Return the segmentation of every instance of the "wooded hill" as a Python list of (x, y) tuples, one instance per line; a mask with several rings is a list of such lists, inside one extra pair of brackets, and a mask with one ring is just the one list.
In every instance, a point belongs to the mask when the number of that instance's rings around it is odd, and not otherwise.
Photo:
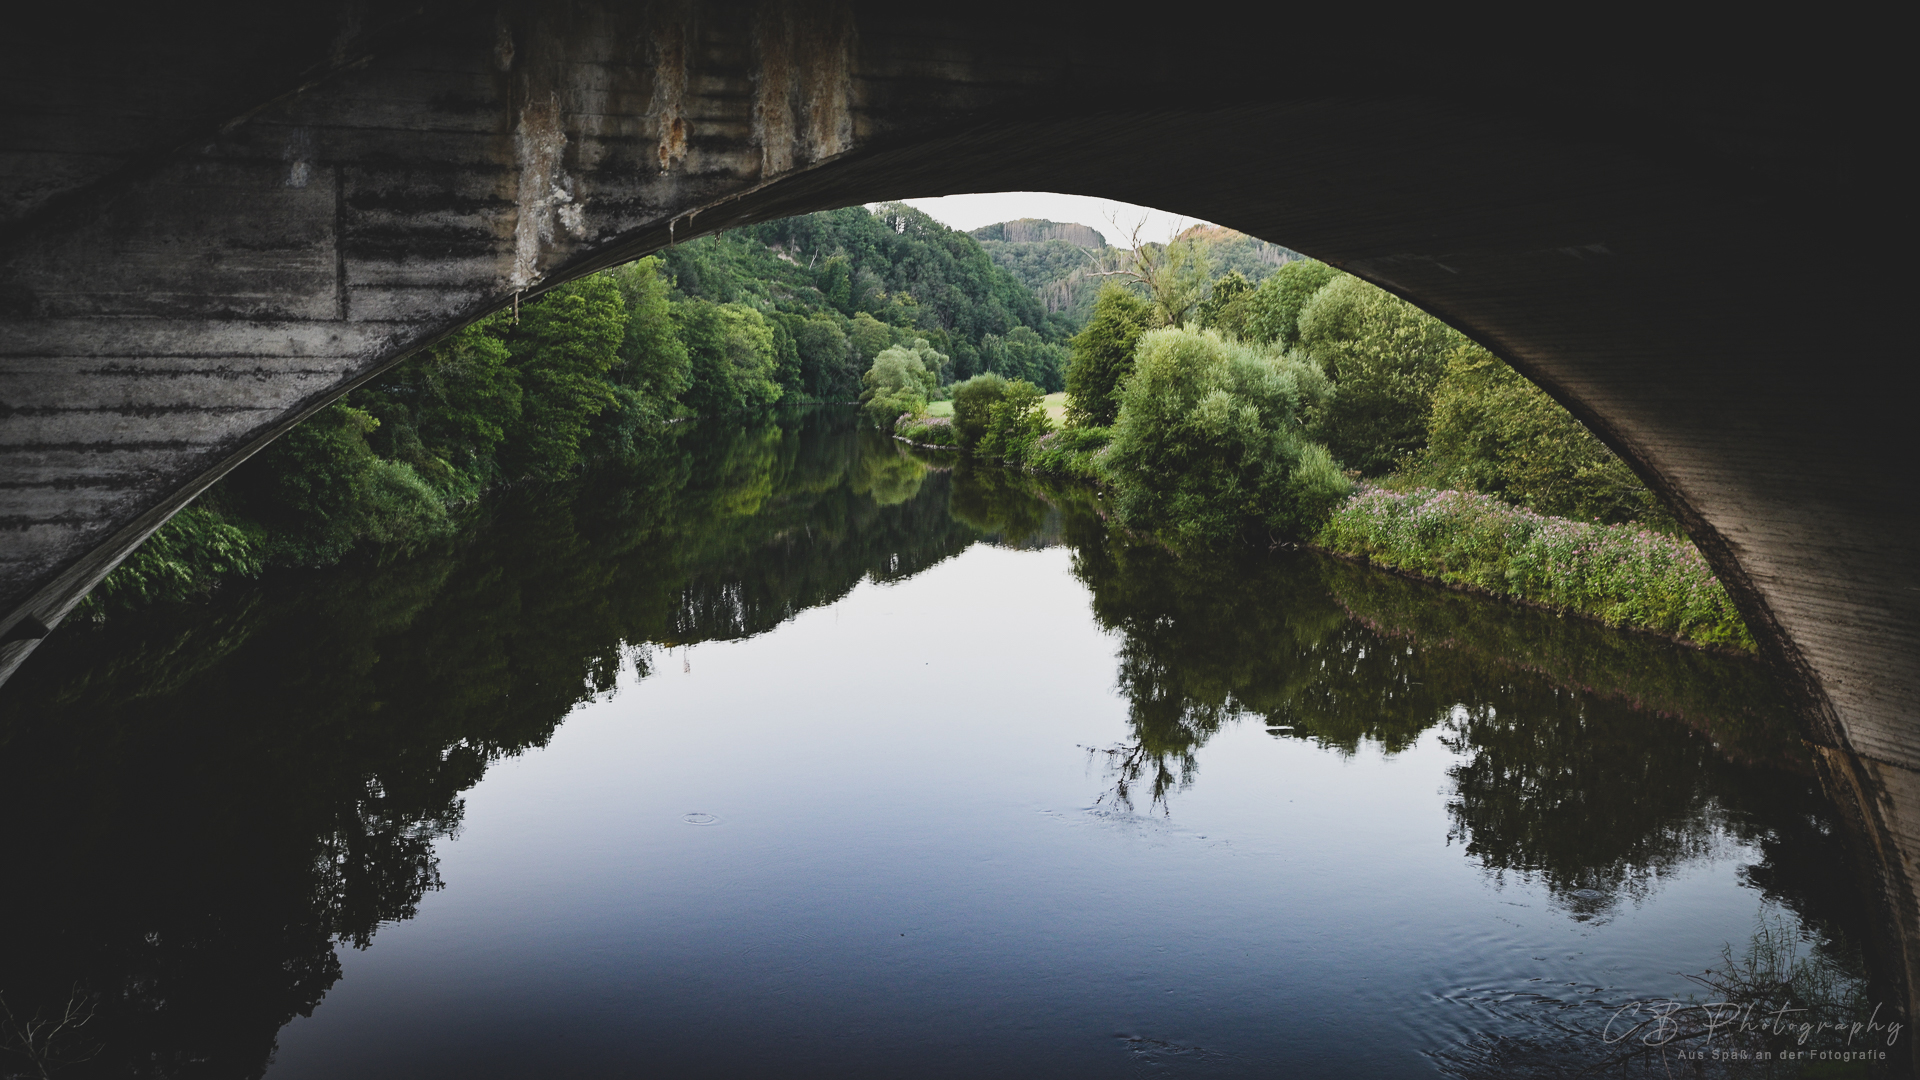
[[(1019, 219), (978, 228), (969, 232), (996, 265), (1028, 288), (1044, 306), (1047, 314), (1071, 332), (1078, 332), (1092, 315), (1095, 298), (1103, 282), (1113, 280), (1126, 255), (1125, 247), (1109, 244), (1104, 234), (1086, 225), (1038, 219)], [(1171, 242), (1191, 245), (1206, 258), (1209, 280), (1237, 271), (1254, 286), (1288, 262), (1304, 258), (1297, 252), (1218, 225), (1198, 224), (1183, 231)]]

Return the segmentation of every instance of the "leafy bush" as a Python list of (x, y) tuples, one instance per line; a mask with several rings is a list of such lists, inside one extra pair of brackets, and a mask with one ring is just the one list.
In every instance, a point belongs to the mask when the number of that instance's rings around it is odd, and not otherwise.
[(1404, 455), (1425, 445), (1432, 395), (1444, 372), (1447, 353), (1462, 341), (1458, 333), (1414, 306), (1354, 277), (1339, 275), (1312, 296), (1302, 310), (1297, 323), (1301, 348), (1323, 369), (1338, 389), (1314, 422), (1314, 432), (1340, 460), (1368, 475), (1384, 474)]
[(1478, 490), (1545, 514), (1612, 523), (1642, 522), (1665, 533), (1679, 535), (1679, 525), (1627, 465), (1563, 407), (1484, 348), (1467, 342), (1449, 353), (1446, 372), (1433, 397), (1427, 448), (1403, 471), (1408, 481), (1417, 486)]
[(861, 377), (864, 388), (861, 398), (863, 408), (872, 422), (883, 429), (891, 429), (901, 415), (917, 417), (925, 412), (928, 394), (938, 386), (936, 370), (930, 370), (923, 356), (935, 356), (923, 340), (916, 343), (918, 350), (897, 346), (886, 348), (875, 357), (872, 367)]
[(391, 547), (408, 547), (450, 533), (453, 524), (438, 493), (406, 463), (376, 458), (361, 479), (355, 532), (358, 538)]
[(236, 469), (223, 483), (237, 513), (260, 522), (268, 535), (271, 561), (303, 565), (326, 565), (339, 560), (353, 544), (360, 499), (365, 490), (367, 476), (378, 459), (366, 438), (380, 427), (380, 421), (366, 411), (338, 401), (321, 410)]
[(229, 522), (218, 510), (205, 506), (189, 506), (164, 524), (82, 601), (77, 613), (98, 617), (109, 609), (150, 603), (187, 600), (207, 594), (226, 576), (257, 577), (265, 565), (265, 539), (263, 530)]
[(1315, 365), (1227, 341), (1214, 332), (1166, 329), (1150, 332), (1141, 341), (1133, 372), (1126, 383), (1106, 468), (1117, 492), (1116, 509), (1128, 525), (1157, 531), (1178, 544), (1216, 544), (1237, 540), (1272, 540), (1310, 534), (1350, 487), (1325, 450), (1307, 440), (1301, 428), (1300, 415), (1326, 399), (1326, 379)]
[(1004, 397), (1010, 384), (1003, 376), (988, 372), (955, 384), (951, 387), (953, 420), (959, 446), (970, 451), (985, 437), (990, 423), (992, 407)]
[(1044, 395), (1041, 389), (1023, 380), (1015, 380), (1006, 384), (1004, 393), (990, 406), (986, 431), (974, 448), (976, 454), (1015, 465), (1023, 463), (1036, 444), (1050, 429), (1043, 402)]
[(950, 417), (917, 417), (903, 416), (896, 425), (895, 434), (915, 444), (958, 448), (958, 433)]
[(1025, 466), (1032, 471), (1077, 479), (1090, 483), (1100, 483), (1104, 478), (1102, 467), (1105, 452), (1111, 441), (1111, 429), (1104, 427), (1071, 427), (1048, 432), (1038, 439), (1025, 459)]
[(1647, 629), (1709, 645), (1753, 650), (1754, 642), (1726, 592), (1691, 542), (1633, 526), (1592, 524), (1543, 515), (1477, 493), (1424, 489), (1408, 493), (1373, 490), (1349, 501), (1333, 514), (1317, 538), (1329, 550), (1434, 578), (1597, 618), (1610, 624)]

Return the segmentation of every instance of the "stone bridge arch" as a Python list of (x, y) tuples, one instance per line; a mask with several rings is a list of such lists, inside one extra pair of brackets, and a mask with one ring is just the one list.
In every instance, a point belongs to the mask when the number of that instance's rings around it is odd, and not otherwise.
[[(1725, 578), (1821, 743), (1868, 789), (1920, 785), (1920, 589), (1904, 413), (1882, 377), (1912, 350), (1895, 335), (1898, 275), (1884, 274), (1894, 180), (1881, 147), (1893, 99), (1864, 30), (1774, 26), (1587, 25), (1570, 34), (1382, 12), (1303, 14), (1215, 6), (1169, 26), (1118, 25), (1108, 13), (986, 4), (952, 11), (824, 0), (621, 2), (614, 0), (433, 0), (391, 12), (349, 0), (231, 6), (195, 13), (51, 14), (9, 36), (0, 193), (0, 680), (147, 534), (224, 472), (314, 410), (421, 345), (517, 298), (699, 233), (851, 203), (982, 190), (1051, 190), (1107, 196), (1212, 220), (1314, 255), (1412, 299), (1502, 354), (1592, 426), (1665, 497)], [(1909, 865), (1920, 827), (1876, 795), (1862, 798)]]

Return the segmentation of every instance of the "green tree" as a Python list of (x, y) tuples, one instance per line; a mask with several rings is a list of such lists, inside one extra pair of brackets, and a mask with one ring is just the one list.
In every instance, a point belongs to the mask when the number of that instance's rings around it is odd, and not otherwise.
[(1132, 367), (1135, 349), (1150, 320), (1148, 306), (1119, 285), (1109, 284), (1102, 288), (1087, 326), (1071, 340), (1071, 355), (1064, 382), (1069, 402), (1069, 420), (1077, 426), (1106, 426), (1112, 424), (1119, 411), (1121, 386)]
[(896, 347), (911, 352), (919, 358), (932, 380), (929, 390), (930, 394), (945, 381), (951, 367), (949, 357), (933, 348), (926, 338), (914, 338), (910, 344), (904, 344)]
[(1432, 396), (1444, 371), (1447, 354), (1463, 340), (1458, 333), (1411, 304), (1354, 277), (1342, 274), (1317, 291), (1303, 308), (1298, 321), (1301, 346), (1335, 383), (1335, 394), (1319, 414), (1316, 432), (1338, 459), (1368, 475), (1379, 475), (1391, 469), (1403, 456), (1425, 446)]
[(1341, 273), (1332, 267), (1314, 260), (1295, 260), (1281, 267), (1239, 302), (1243, 312), (1240, 336), (1252, 342), (1276, 343), (1284, 347), (1299, 345), (1298, 320), (1302, 310), (1314, 294)]
[(1032, 453), (1039, 441), (1051, 429), (1045, 414), (1042, 389), (1024, 380), (1013, 380), (1006, 383), (1002, 395), (989, 406), (987, 427), (974, 449), (975, 453), (1016, 465), (1020, 464)]
[(989, 334), (982, 338), (981, 352), (984, 369), (1011, 379), (1022, 379), (1037, 385), (1048, 392), (1064, 389), (1068, 350), (1045, 342), (1038, 333), (1026, 326), (1017, 326), (1005, 336)]
[(781, 388), (782, 398), (790, 401), (801, 399), (806, 395), (797, 343), (790, 325), (791, 317), (783, 317), (776, 315), (766, 319), (773, 334), (776, 360), (775, 369), (775, 379)]
[(1195, 318), (1202, 329), (1216, 329), (1229, 336), (1239, 338), (1246, 338), (1247, 299), (1255, 288), (1237, 269), (1213, 283), (1211, 291), (1196, 309)]
[(820, 271), (819, 289), (827, 303), (843, 314), (852, 314), (852, 273), (847, 258), (836, 256), (826, 260)]
[(631, 387), (651, 402), (669, 403), (685, 391), (691, 378), (691, 361), (673, 322), (669, 298), (670, 284), (660, 272), (660, 260), (650, 257), (617, 268), (609, 273), (619, 290), (627, 310), (626, 331), (618, 351), (619, 361), (614, 371), (616, 385)]
[(1677, 535), (1678, 524), (1630, 468), (1567, 410), (1484, 348), (1464, 342), (1449, 353), (1445, 374), (1433, 396), (1428, 445), (1407, 472), (1412, 482), (1480, 491), (1549, 515), (1619, 524), (1637, 521)]
[(406, 464), (378, 457), (366, 440), (381, 424), (377, 418), (344, 402), (336, 402), (299, 425), (232, 474), (223, 492), (241, 514), (261, 524), (267, 531), (266, 561), (297, 565), (325, 565), (338, 561), (361, 539), (404, 545), (443, 534), (450, 526), (441, 497)]
[(1140, 227), (1135, 226), (1131, 250), (1127, 252), (1120, 275), (1140, 286), (1147, 294), (1154, 326), (1182, 326), (1193, 314), (1206, 295), (1212, 279), (1209, 245), (1195, 236), (1183, 235), (1164, 245), (1142, 242), (1139, 237)]
[(1005, 397), (1008, 391), (1009, 381), (997, 374), (988, 372), (955, 384), (951, 388), (953, 404), (953, 424), (960, 446), (968, 450), (974, 449), (986, 435), (992, 419), (992, 408)]
[(719, 309), (727, 359), (731, 366), (738, 408), (759, 409), (769, 407), (780, 399), (783, 390), (778, 380), (779, 358), (774, 328), (759, 311), (741, 304), (724, 304)]
[(692, 378), (680, 402), (700, 416), (715, 416), (742, 409), (764, 408), (778, 401), (782, 391), (776, 379), (778, 361), (773, 330), (765, 318), (752, 308), (737, 304), (716, 304), (694, 299), (673, 305), (674, 322), (691, 358)]
[(860, 361), (870, 364), (880, 353), (894, 344), (896, 339), (894, 330), (864, 311), (855, 315), (850, 325), (848, 336)]
[(523, 395), (523, 407), (505, 448), (510, 473), (555, 478), (569, 472), (581, 461), (581, 448), (594, 418), (618, 400), (606, 377), (617, 361), (627, 328), (627, 304), (611, 276), (595, 274), (564, 285), (522, 309), (521, 321), (508, 338), (508, 347)]
[(736, 409), (741, 398), (735, 386), (733, 367), (728, 355), (725, 327), (721, 318), (719, 305), (703, 300), (690, 300), (673, 303), (671, 313), (677, 335), (683, 343), (689, 356), (689, 381), (679, 400), (681, 404), (697, 416), (718, 416)]
[(598, 451), (622, 458), (636, 453), (643, 433), (657, 428), (676, 409), (676, 399), (687, 389), (691, 376), (691, 360), (675, 326), (668, 297), (670, 285), (660, 271), (660, 261), (650, 257), (607, 272), (621, 294), (627, 313), (626, 330), (608, 379), (616, 399), (612, 407), (603, 412), (594, 426)]
[(1270, 540), (1308, 535), (1351, 488), (1324, 447), (1306, 439), (1301, 418), (1327, 396), (1326, 379), (1314, 365), (1227, 341), (1216, 333), (1170, 328), (1150, 332), (1141, 340), (1134, 370), (1127, 381), (1106, 467), (1116, 487), (1116, 507), (1126, 524), (1155, 531), (1178, 545), (1212, 545), (1241, 540)]
[(896, 346), (882, 351), (862, 378), (863, 388), (861, 403), (868, 416), (878, 426), (890, 431), (897, 418), (903, 414), (917, 416), (924, 413), (928, 396), (938, 385), (936, 374), (928, 369), (922, 353), (906, 347)]
[(816, 313), (798, 326), (793, 333), (800, 361), (802, 382), (810, 395), (822, 400), (851, 400), (857, 393), (858, 370), (855, 366), (853, 347), (846, 334), (832, 318), (824, 313)]
[(379, 422), (366, 432), (369, 447), (381, 457), (404, 462), (449, 496), (470, 497), (500, 474), (495, 453), (520, 420), (523, 396), (504, 336), (509, 328), (505, 314), (496, 314), (470, 325), (394, 367), (387, 375), (349, 394), (346, 403), (367, 413)]

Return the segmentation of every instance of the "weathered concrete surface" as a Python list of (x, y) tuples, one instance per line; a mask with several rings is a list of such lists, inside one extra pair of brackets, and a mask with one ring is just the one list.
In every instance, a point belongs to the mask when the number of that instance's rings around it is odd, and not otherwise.
[[(1722, 574), (1800, 700), (1814, 737), (1862, 774), (1920, 767), (1920, 592), (1906, 414), (1891, 374), (1911, 361), (1890, 256), (1906, 239), (1891, 162), (1895, 65), (1871, 54), (1877, 31), (1836, 19), (1833, 38), (1810, 26), (1590, 27), (1577, 36), (1525, 36), (1487, 25), (1296, 13), (1269, 34), (1211, 8), (1174, 33), (987, 6), (914, 17), (908, 5), (553, 2), (371, 8), (354, 3), (262, 5), (17, 27), (0, 46), (5, 95), (0, 161), (0, 592), (0, 677), (149, 531), (234, 464), (311, 411), (423, 343), (521, 295), (701, 232), (859, 201), (980, 190), (1057, 190), (1110, 196), (1210, 219), (1321, 257), (1412, 298), (1496, 349), (1581, 415), (1667, 497)], [(1874, 805), (1861, 811), (1913, 867), (1919, 816)]]

